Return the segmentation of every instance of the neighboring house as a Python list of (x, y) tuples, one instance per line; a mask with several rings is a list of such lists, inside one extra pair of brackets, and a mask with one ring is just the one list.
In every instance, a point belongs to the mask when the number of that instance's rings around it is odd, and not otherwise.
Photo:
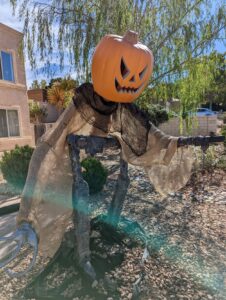
[(27, 93), (25, 71), (24, 62), (22, 57), (19, 53), (20, 44), (23, 38), (23, 34), (1, 23), (0, 24), (0, 151), (9, 150), (14, 148), (16, 144), (20, 146), (28, 144), (29, 145), (33, 145), (33, 139), (30, 125), (29, 112)]
[(58, 118), (60, 114), (59, 112), (53, 104), (48, 103), (47, 96), (47, 90), (43, 89), (30, 89), (32, 90), (28, 90), (28, 98), (29, 100), (33, 100), (39, 102), (39, 105), (45, 108), (46, 112), (46, 116), (43, 121), (45, 123), (54, 123)]
[(27, 93), (28, 95), (28, 99), (30, 99), (41, 102), (47, 102), (47, 91), (46, 89), (42, 89), (38, 88), (39, 89), (29, 89)]

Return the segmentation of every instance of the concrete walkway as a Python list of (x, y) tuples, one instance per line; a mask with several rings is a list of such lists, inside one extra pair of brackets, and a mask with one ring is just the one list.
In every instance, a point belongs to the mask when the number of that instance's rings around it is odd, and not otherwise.
[[(16, 217), (20, 202), (21, 198), (17, 196), (11, 197), (9, 197), (5, 195), (0, 195), (0, 237), (2, 237), (6, 235), (10, 235), (16, 228)], [(4, 241), (0, 241), (0, 261), (1, 263), (1, 259), (10, 253), (12, 249), (16, 246), (15, 242)]]
[[(19, 208), (20, 200), (21, 200), (19, 196), (10, 197), (6, 195), (2, 194), (0, 194), (0, 237), (2, 237), (6, 235), (10, 235), (15, 231), (16, 227), (16, 219), (17, 211)], [(15, 247), (16, 243), (14, 242), (9, 243), (9, 242), (0, 241), (0, 263), (2, 259), (5, 255), (9, 254), (10, 250)], [(0, 184), (4, 184), (3, 177), (1, 171), (0, 172)], [(3, 152), (0, 152), (0, 159), (3, 154)]]
[[(16, 217), (17, 213), (12, 213), (0, 217), (0, 237), (7, 235), (10, 235), (15, 230), (16, 226)], [(6, 242), (0, 241), (0, 261), (5, 256), (15, 247), (16, 243), (14, 242)]]

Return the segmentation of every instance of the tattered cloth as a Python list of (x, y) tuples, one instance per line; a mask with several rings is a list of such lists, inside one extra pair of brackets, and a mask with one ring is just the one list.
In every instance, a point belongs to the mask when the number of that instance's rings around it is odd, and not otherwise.
[(177, 190), (184, 186), (188, 180), (190, 175), (193, 161), (190, 152), (187, 148), (177, 150), (177, 138), (166, 135), (150, 123), (148, 116), (132, 104), (124, 104), (108, 102), (95, 93), (91, 84), (87, 83), (79, 87), (75, 93), (74, 100), (62, 114), (54, 125), (41, 139), (34, 152), (31, 160), (27, 179), (23, 193), (17, 221), (18, 225), (25, 221), (31, 223), (39, 238), (39, 249), (43, 255), (52, 257), (60, 246), (65, 231), (71, 220), (72, 212), (72, 174), (66, 138), (69, 134), (101, 136), (101, 137), (112, 136), (118, 139), (121, 146), (123, 159), (133, 165), (140, 166), (144, 168), (157, 191), (163, 195)]

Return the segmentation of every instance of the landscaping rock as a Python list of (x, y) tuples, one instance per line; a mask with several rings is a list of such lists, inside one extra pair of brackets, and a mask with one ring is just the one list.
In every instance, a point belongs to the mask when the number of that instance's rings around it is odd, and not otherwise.
[[(105, 274), (105, 285), (99, 281), (96, 289), (100, 289), (104, 299), (114, 300), (123, 299), (160, 300), (167, 299), (206, 300), (226, 300), (226, 205), (226, 173), (215, 169), (210, 173), (201, 174), (197, 173), (195, 183), (191, 180), (185, 188), (179, 193), (174, 193), (163, 199), (155, 192), (143, 170), (129, 165), (130, 184), (123, 211), (124, 216), (138, 222), (149, 236), (149, 248), (150, 256), (142, 263), (144, 248), (141, 244), (132, 248), (123, 248), (125, 258), (119, 266)], [(104, 189), (97, 198), (93, 197), (92, 208), (92, 216), (106, 212), (112, 196), (117, 177), (119, 158), (117, 153), (106, 151), (104, 156), (99, 156), (108, 169), (113, 171)], [(40, 272), (46, 265), (48, 261), (39, 256), (35, 268), (28, 277), (11, 279), (4, 272), (0, 272), (1, 300), (18, 299), (18, 293), (22, 292), (36, 274)], [(75, 281), (60, 295), (58, 299), (77, 299), (81, 300), (88, 299), (103, 299), (92, 297), (92, 290), (86, 290), (87, 296), (75, 296), (76, 291), (82, 290), (82, 282)], [(68, 279), (75, 270), (70, 266), (66, 267), (60, 278), (55, 278), (54, 274), (49, 274), (48, 281), (50, 286), (55, 284), (59, 287), (66, 275)], [(29, 259), (26, 255), (29, 251), (24, 253), (24, 259), (18, 268), (22, 268), (28, 263)], [(137, 297), (134, 293), (134, 284), (138, 281), (136, 290)], [(99, 237), (95, 232), (92, 237)], [(121, 248), (116, 247), (116, 251)]]

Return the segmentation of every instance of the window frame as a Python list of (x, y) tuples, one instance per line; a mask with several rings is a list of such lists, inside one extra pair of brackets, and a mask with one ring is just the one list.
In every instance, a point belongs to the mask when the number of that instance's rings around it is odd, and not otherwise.
[[(21, 130), (20, 117), (19, 110), (15, 108), (1, 108), (0, 106), (0, 110), (2, 110), (6, 111), (6, 118), (7, 132), (8, 136), (2, 137), (0, 137), (0, 139), (9, 138), (17, 138), (21, 137)], [(17, 112), (18, 122), (18, 127), (19, 135), (13, 136), (10, 135), (9, 121), (8, 112), (9, 111), (15, 111)]]
[[(2, 78), (0, 78), (0, 80), (12, 83), (16, 83), (15, 77), (14, 58), (13, 52), (8, 50), (0, 49), (0, 66), (1, 70), (0, 72), (2, 76)], [(4, 79), (4, 71), (3, 67), (2, 52), (3, 52), (10, 55), (10, 66), (13, 80), (10, 80)]]

